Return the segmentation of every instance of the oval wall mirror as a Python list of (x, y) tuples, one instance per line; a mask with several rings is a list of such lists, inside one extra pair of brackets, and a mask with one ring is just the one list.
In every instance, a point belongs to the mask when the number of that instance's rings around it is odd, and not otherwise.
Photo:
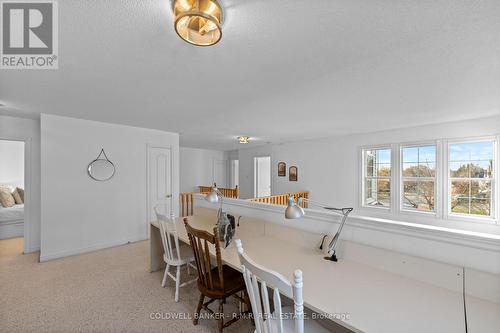
[[(89, 164), (87, 169), (89, 176), (93, 179), (97, 181), (104, 181), (108, 180), (112, 178), (115, 172), (115, 167), (113, 163), (108, 159), (103, 149), (102, 149), (100, 153), (96, 159)], [(100, 157), (104, 154), (104, 158)]]

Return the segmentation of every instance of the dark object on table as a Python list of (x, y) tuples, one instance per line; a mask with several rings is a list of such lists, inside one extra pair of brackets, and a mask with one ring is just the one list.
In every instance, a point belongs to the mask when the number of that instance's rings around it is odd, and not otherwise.
[(235, 229), (235, 217), (233, 215), (227, 214), (227, 216), (233, 229)]

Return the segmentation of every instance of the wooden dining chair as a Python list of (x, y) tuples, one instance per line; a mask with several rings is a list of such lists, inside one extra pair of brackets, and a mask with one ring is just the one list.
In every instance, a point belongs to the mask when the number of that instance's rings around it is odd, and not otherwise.
[[(301, 270), (295, 270), (294, 275), (294, 284), (278, 273), (263, 267), (257, 264), (245, 254), (240, 239), (235, 240), (247, 290), (251, 305), (255, 326), (255, 333), (319, 333), (330, 332), (311, 319), (305, 321), (302, 290), (303, 285), (302, 274)], [(282, 305), (280, 292), (294, 301), (294, 307), (282, 307)], [(269, 286), (273, 292), (273, 300), (274, 312), (271, 312), (268, 291)]]
[[(220, 244), (217, 237), (217, 227), (214, 228), (214, 234), (201, 230), (196, 229), (190, 226), (187, 218), (184, 218), (185, 227), (193, 250), (198, 274), (198, 288), (200, 292), (200, 298), (193, 321), (194, 325), (197, 325), (201, 309), (203, 309), (212, 315), (217, 314), (218, 324), (218, 332), (222, 332), (227, 327), (241, 318), (243, 313), (232, 317), (232, 319), (226, 322), (224, 320), (224, 305), (228, 297), (233, 296), (241, 302), (245, 303), (249, 307), (248, 297), (238, 295), (239, 291), (245, 293), (245, 284), (242, 273), (226, 265), (222, 264)], [(211, 310), (208, 306), (218, 299), (219, 305), (218, 313)], [(215, 249), (215, 262), (212, 262), (210, 251), (212, 245)], [(205, 303), (205, 298), (210, 299)]]
[[(179, 288), (195, 282), (197, 278), (194, 278), (185, 282), (181, 283), (180, 273), (183, 266), (186, 266), (188, 275), (190, 275), (190, 267), (195, 268), (193, 264), (194, 260), (194, 256), (191, 248), (187, 244), (181, 243), (183, 245), (180, 245), (174, 219), (168, 219), (164, 214), (160, 214), (156, 206), (154, 209), (156, 214), (163, 246), (164, 250), (164, 260), (166, 266), (162, 282), (162, 287), (166, 287), (167, 277), (172, 278), (175, 282), (175, 302), (178, 302), (179, 298)], [(170, 267), (176, 267), (176, 276), (170, 273)]]

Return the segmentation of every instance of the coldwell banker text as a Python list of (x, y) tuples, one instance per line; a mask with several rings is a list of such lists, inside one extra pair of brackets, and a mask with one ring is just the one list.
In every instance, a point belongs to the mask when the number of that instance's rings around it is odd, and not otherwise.
[(0, 69), (58, 69), (58, 46), (57, 3), (54, 1), (36, 1), (38, 2), (4, 0), (0, 2), (1, 13), (0, 16), (2, 21), (1, 28), (1, 32)]

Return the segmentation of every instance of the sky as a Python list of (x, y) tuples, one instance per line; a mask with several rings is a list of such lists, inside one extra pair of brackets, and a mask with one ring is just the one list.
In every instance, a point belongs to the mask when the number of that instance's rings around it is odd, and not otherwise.
[(450, 144), (449, 149), (450, 158), (448, 159), (451, 161), (488, 161), (493, 159), (494, 154), (493, 152), (494, 148), (494, 144), (490, 141), (485, 142), (469, 143), (464, 143)]

